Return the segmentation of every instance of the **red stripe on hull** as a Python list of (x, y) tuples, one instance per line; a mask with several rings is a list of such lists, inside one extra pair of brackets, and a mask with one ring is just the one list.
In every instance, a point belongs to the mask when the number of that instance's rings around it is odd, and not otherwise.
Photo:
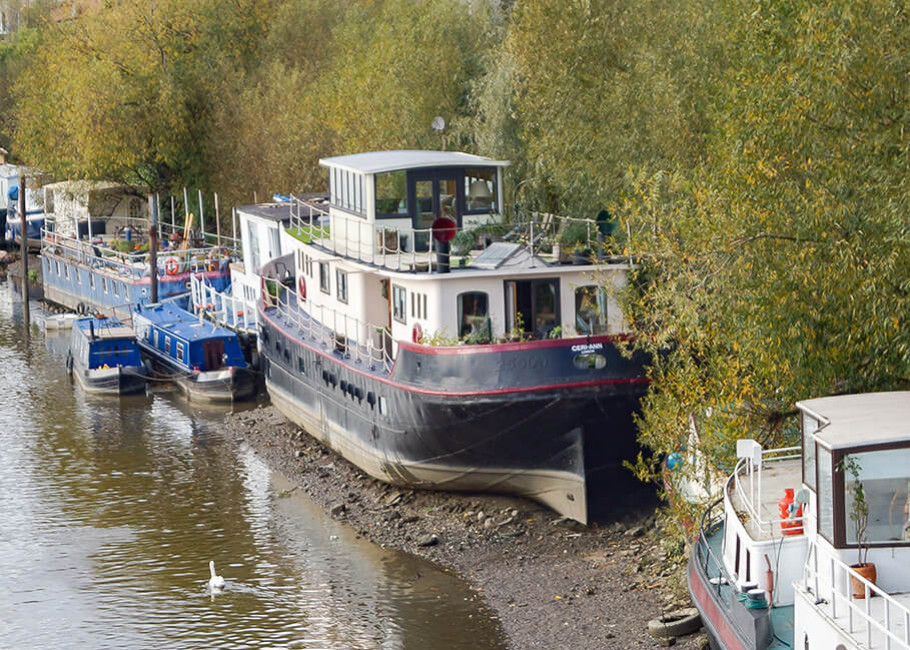
[(703, 620), (711, 630), (716, 639), (724, 650), (756, 650), (752, 648), (747, 648), (739, 638), (707, 589), (701, 577), (690, 560), (689, 569), (689, 584), (690, 592)]

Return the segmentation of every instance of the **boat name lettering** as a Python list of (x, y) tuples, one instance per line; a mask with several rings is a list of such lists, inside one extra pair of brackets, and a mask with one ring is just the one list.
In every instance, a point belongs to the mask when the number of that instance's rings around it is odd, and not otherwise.
[(508, 370), (541, 369), (547, 367), (548, 361), (545, 357), (522, 355), (518, 357), (509, 357), (499, 361), (499, 367), (503, 370)]
[(572, 352), (590, 352), (603, 349), (603, 343), (592, 343), (588, 344), (584, 344), (574, 345), (570, 348)]

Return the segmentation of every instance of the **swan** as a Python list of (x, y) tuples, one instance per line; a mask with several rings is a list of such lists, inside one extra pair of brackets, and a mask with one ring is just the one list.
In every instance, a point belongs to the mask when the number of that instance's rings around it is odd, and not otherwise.
[(211, 577), (209, 581), (209, 586), (212, 591), (219, 591), (223, 589), (225, 585), (225, 581), (224, 578), (216, 574), (213, 560), (209, 562)]

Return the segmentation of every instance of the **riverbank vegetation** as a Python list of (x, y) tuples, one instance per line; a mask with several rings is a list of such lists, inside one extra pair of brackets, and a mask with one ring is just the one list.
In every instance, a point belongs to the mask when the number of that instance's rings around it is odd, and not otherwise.
[[(314, 0), (118, 0), (72, 21), (37, 20), (0, 47), (0, 142), (28, 163), (62, 177), (104, 177), (169, 190), (185, 185), (214, 188), (230, 203), (278, 192), (312, 191), (324, 185), (318, 157), (381, 148), (451, 148), (512, 160), (511, 192), (525, 179), (518, 197), (527, 207), (587, 217), (606, 207), (619, 218), (620, 245), (642, 262), (623, 298), (638, 346), (654, 353), (651, 390), (640, 417), (640, 439), (659, 455), (686, 448), (691, 415), (698, 419), (703, 451), (716, 462), (729, 461), (736, 437), (755, 437), (767, 445), (793, 439), (793, 401), (824, 394), (906, 387), (910, 381), (910, 115), (910, 19), (905, 8), (886, 1), (761, 0), (751, 3), (703, 0), (530, 0), (518, 1)], [(435, 114), (449, 122), (442, 135), (429, 127)]]

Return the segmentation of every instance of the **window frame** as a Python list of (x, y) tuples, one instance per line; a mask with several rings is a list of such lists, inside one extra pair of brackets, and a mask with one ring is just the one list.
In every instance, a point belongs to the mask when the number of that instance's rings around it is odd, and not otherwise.
[(336, 268), (335, 278), (336, 284), (336, 297), (338, 301), (348, 305), (348, 273), (340, 268)]
[(331, 295), (331, 287), (330, 266), (328, 262), (321, 261), (318, 263), (319, 267), (319, 283), (320, 291), (328, 295)]
[(392, 316), (395, 321), (407, 325), (407, 296), (408, 292), (405, 286), (396, 284), (392, 284)]

